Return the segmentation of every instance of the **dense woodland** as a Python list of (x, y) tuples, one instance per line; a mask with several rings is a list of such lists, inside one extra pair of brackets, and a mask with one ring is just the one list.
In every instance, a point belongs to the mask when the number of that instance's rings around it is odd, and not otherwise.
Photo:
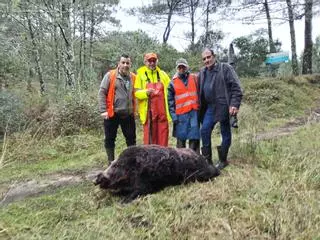
[[(163, 25), (162, 41), (155, 40), (143, 31), (118, 32), (108, 30), (120, 26), (120, 20), (115, 18), (115, 13), (120, 10), (121, 0), (0, 0), (1, 17), (0, 22), (1, 29), (0, 62), (0, 115), (0, 135), (30, 127), (35, 122), (45, 122), (50, 118), (57, 126), (51, 128), (74, 132), (70, 126), (60, 126), (67, 122), (69, 110), (86, 126), (95, 125), (96, 91), (104, 73), (115, 66), (118, 56), (124, 52), (129, 54), (133, 61), (133, 71), (143, 64), (143, 54), (148, 51), (158, 52), (160, 59), (160, 67), (170, 74), (174, 73), (174, 62), (179, 57), (187, 58), (193, 71), (198, 71), (201, 66), (200, 57), (201, 49), (208, 46), (216, 51), (220, 61), (233, 61), (238, 74), (242, 77), (278, 76), (320, 73), (320, 35), (312, 42), (312, 18), (320, 13), (320, 0), (244, 0), (240, 1), (224, 0), (153, 0), (147, 5), (131, 9), (126, 14), (138, 16), (141, 22)], [(252, 24), (264, 21), (265, 27), (250, 35), (237, 38), (231, 43), (236, 53), (220, 46), (225, 34), (221, 31), (216, 31), (214, 19), (223, 19), (227, 21), (240, 21)], [(267, 67), (264, 62), (267, 54), (281, 51), (281, 42), (272, 36), (274, 22), (280, 22), (290, 27), (291, 45), (291, 60), (287, 63)], [(185, 35), (189, 42), (184, 52), (179, 52), (167, 43), (171, 33), (175, 31), (177, 19), (189, 23), (190, 29)], [(303, 53), (296, 53), (294, 21), (305, 21), (305, 44)], [(77, 115), (84, 108), (89, 112), (87, 118), (83, 119)], [(85, 107), (75, 110), (83, 103)]]

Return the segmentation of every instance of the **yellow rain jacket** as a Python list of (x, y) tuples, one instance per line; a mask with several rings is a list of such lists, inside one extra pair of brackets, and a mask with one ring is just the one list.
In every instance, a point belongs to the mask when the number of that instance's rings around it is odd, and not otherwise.
[(138, 110), (140, 118), (142, 124), (145, 124), (147, 116), (148, 108), (148, 96), (146, 92), (146, 87), (147, 83), (148, 83), (146, 74), (147, 74), (152, 84), (153, 83), (157, 83), (157, 70), (159, 73), (160, 81), (164, 86), (165, 105), (166, 109), (166, 115), (169, 122), (171, 121), (171, 117), (169, 112), (168, 103), (168, 86), (170, 82), (170, 79), (168, 75), (157, 66), (155, 70), (151, 70), (147, 67), (146, 66), (142, 66), (137, 70), (137, 74), (134, 86), (135, 90), (135, 97), (137, 98), (138, 102)]

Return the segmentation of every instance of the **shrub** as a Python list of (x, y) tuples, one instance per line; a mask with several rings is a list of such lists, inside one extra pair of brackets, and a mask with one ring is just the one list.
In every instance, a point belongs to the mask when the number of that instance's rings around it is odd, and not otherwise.
[(54, 102), (44, 98), (37, 98), (39, 99), (32, 98), (28, 99), (28, 104), (26, 104), (25, 115), (27, 119), (27, 129), (32, 136), (40, 138), (44, 136), (51, 137), (80, 134), (80, 132), (94, 130), (101, 127), (101, 119), (97, 107), (96, 99), (86, 95), (81, 95), (77, 93), (73, 93), (65, 96), (65, 97)]
[(1, 137), (6, 133), (4, 132), (11, 133), (17, 131), (26, 123), (26, 120), (25, 115), (23, 111), (23, 102), (20, 96), (14, 94), (4, 90), (0, 92), (0, 137)]
[(66, 97), (62, 103), (57, 109), (54, 123), (55, 127), (55, 131), (59, 132), (63, 135), (71, 135), (80, 133), (84, 129), (89, 130), (93, 130), (97, 129), (101, 127), (101, 119), (97, 107), (96, 99), (90, 99), (89, 97), (76, 95), (70, 95)]
[(296, 78), (292, 78), (280, 79), (246, 79), (243, 82), (245, 86), (244, 102), (252, 106), (256, 110), (264, 113), (268, 116), (266, 120), (279, 117), (287, 117), (303, 113), (304, 110), (306, 110), (306, 106), (311, 106), (313, 99), (313, 93), (311, 88), (306, 86), (311, 84), (303, 78), (303, 81)]

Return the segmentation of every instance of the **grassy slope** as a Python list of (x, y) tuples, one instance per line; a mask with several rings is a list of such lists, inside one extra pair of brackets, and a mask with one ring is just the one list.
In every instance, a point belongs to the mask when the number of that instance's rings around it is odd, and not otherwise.
[[(247, 97), (241, 113), (241, 127), (235, 135), (230, 155), (234, 164), (227, 168), (220, 177), (211, 182), (202, 184), (198, 183), (168, 188), (161, 192), (147, 196), (127, 205), (120, 205), (116, 198), (106, 195), (87, 182), (77, 186), (62, 188), (53, 194), (23, 200), (9, 205), (0, 209), (0, 239), (7, 239), (182, 239), (320, 239), (320, 147), (319, 124), (306, 124), (292, 136), (257, 142), (254, 137), (256, 132), (269, 128), (303, 113), (303, 109), (307, 109), (315, 96), (319, 96), (319, 88), (315, 85), (311, 86), (304, 79), (293, 82), (276, 81), (270, 84), (270, 80), (263, 83), (250, 80), (244, 82)], [(84, 135), (60, 138), (50, 141), (38, 141), (24, 135), (24, 141), (10, 139), (8, 146), (9, 153), (5, 161), (6, 166), (0, 170), (0, 184), (4, 189), (12, 180), (20, 179), (41, 178), (41, 175), (58, 171), (79, 170), (94, 166), (102, 166), (104, 155), (101, 142), (102, 136)], [(273, 92), (273, 96), (265, 105), (260, 98), (268, 98), (264, 94)], [(125, 143), (119, 138), (118, 153)], [(264, 86), (259, 94), (255, 93), (259, 84)], [(215, 133), (214, 142), (218, 141)]]

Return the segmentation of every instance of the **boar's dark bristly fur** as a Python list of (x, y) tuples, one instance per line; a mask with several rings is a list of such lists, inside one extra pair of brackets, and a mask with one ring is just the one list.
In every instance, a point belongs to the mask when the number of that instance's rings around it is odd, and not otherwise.
[(125, 196), (124, 202), (129, 202), (139, 196), (158, 191), (167, 186), (187, 183), (197, 181), (201, 182), (210, 180), (220, 174), (219, 170), (213, 166), (208, 164), (206, 160), (203, 156), (199, 155), (190, 149), (181, 148), (179, 149), (167, 147), (163, 147), (158, 145), (143, 145), (129, 147), (120, 154), (117, 160), (113, 162), (104, 172), (99, 174), (96, 179), (95, 184), (104, 189), (108, 189), (114, 192)]

